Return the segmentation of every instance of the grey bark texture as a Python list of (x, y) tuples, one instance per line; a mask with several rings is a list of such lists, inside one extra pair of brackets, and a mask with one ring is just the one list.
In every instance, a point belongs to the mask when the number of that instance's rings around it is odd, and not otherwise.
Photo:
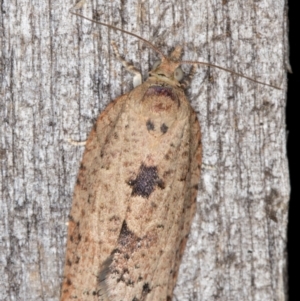
[[(184, 47), (184, 59), (210, 62), (282, 88), (277, 90), (213, 68), (199, 67), (187, 92), (189, 98), (198, 115), (202, 130), (203, 162), (197, 212), (181, 267), (174, 300), (271, 301), (287, 301), (286, 245), (289, 181), (286, 153), (286, 133), (285, 124), (287, 49), (287, 5), (285, 0), (272, 1), (268, 0), (227, 0), (143, 1), (139, 0), (113, 1), (87, 0), (80, 11), (84, 15), (112, 24), (142, 36), (167, 54), (176, 44)], [(97, 116), (111, 100), (132, 89), (132, 79), (112, 53), (111, 40), (116, 42), (122, 55), (140, 69), (145, 77), (157, 56), (141, 42), (123, 33), (116, 32), (71, 15), (68, 10), (76, 3), (72, 1), (11, 1), (3, 0), (1, 4), (1, 69), (0, 135), (1, 189), (0, 232), (0, 300), (58, 300), (64, 263), (67, 224), (72, 198), (72, 192), (84, 147), (71, 145), (67, 139), (85, 140)], [(183, 66), (188, 73), (190, 66)]]

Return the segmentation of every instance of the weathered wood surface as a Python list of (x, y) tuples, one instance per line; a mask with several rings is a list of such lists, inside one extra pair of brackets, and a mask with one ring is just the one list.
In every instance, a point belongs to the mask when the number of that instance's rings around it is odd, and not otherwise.
[[(281, 91), (261, 85), (216, 69), (199, 67), (187, 92), (193, 106), (197, 110), (202, 129), (204, 154), (197, 213), (181, 268), (175, 295), (175, 300), (260, 300), (286, 300), (286, 234), (289, 187), (286, 153), (286, 133), (285, 129), (287, 26), (285, 1), (206, 1), (130, 1), (125, 2), (87, 1), (81, 12), (90, 17), (94, 14), (101, 20), (141, 35), (166, 52), (178, 44), (183, 45), (185, 53), (183, 59), (208, 61), (282, 87)], [(66, 224), (72, 198), (72, 192), (83, 149), (69, 144), (67, 139), (84, 140), (98, 114), (111, 100), (132, 88), (132, 79), (113, 55), (111, 41), (116, 41), (122, 54), (140, 68), (145, 76), (156, 58), (155, 54), (134, 38), (95, 25), (71, 15), (69, 10), (75, 3), (57, 0), (48, 2), (21, 0), (17, 2), (3, 1), (1, 8), (1, 69), (0, 144), (1, 175), (0, 246), (0, 300), (58, 300), (63, 267), (66, 237)]]

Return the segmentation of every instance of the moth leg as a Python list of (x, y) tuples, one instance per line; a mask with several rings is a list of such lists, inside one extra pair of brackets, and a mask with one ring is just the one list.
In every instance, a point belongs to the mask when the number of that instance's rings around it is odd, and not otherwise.
[(88, 140), (82, 141), (76, 141), (70, 138), (67, 139), (67, 140), (69, 144), (76, 146), (85, 146), (87, 141)]
[(81, 1), (77, 2), (73, 8), (75, 10), (82, 8), (82, 7), (86, 2), (86, 0), (79, 0)]
[(193, 78), (196, 72), (197, 67), (195, 66), (197, 65), (192, 65), (191, 69), (190, 69), (189, 73), (184, 79), (181, 83), (181, 87), (182, 85), (183, 89), (185, 89), (189, 86), (190, 86), (191, 81)]
[(137, 69), (131, 64), (129, 63), (121, 57), (118, 50), (115, 42), (113, 42), (111, 43), (114, 50), (116, 56), (118, 60), (120, 60), (122, 64), (126, 69), (127, 70), (134, 75), (133, 80), (133, 86), (136, 87), (142, 83), (142, 76), (141, 72)]

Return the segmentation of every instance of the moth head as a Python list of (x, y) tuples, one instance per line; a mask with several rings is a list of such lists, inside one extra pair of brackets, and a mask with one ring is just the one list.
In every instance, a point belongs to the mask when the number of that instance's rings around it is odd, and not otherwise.
[[(181, 67), (179, 65), (174, 71), (172, 77), (179, 82), (183, 79), (184, 75), (184, 73)], [(161, 74), (159, 75), (164, 75), (164, 68), (159, 68), (162, 62), (162, 60), (157, 60), (154, 64), (151, 72), (157, 72)], [(163, 70), (161, 70), (159, 69), (163, 69)]]
[(170, 56), (171, 57), (162, 56), (162, 59), (155, 62), (152, 69), (149, 73), (150, 76), (153, 76), (157, 78), (170, 84), (178, 86), (180, 81), (184, 78), (184, 74), (180, 66), (181, 63), (180, 58), (182, 54), (182, 47), (178, 46), (173, 50), (173, 51)]

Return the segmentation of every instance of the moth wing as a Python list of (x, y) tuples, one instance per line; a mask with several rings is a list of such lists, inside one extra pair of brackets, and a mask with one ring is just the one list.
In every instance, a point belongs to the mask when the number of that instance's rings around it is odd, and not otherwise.
[[(118, 192), (115, 188), (118, 177), (109, 167), (110, 162), (117, 159), (121, 152), (120, 146), (115, 139), (121, 126), (120, 122), (127, 98), (127, 93), (109, 104), (99, 117), (92, 130), (87, 141), (75, 188), (68, 230), (68, 236), (63, 285), (61, 293), (61, 301), (70, 300), (99, 300), (100, 295), (105, 294), (101, 290), (102, 273), (111, 253), (115, 248), (126, 212), (126, 204), (123, 202), (119, 202)], [(102, 300), (107, 298), (103, 295)], [(106, 219), (109, 215), (110, 220)]]
[(168, 295), (172, 296), (176, 284), (178, 273), (179, 267), (183, 253), (185, 249), (193, 218), (196, 212), (196, 204), (197, 198), (198, 186), (200, 179), (200, 175), (202, 159), (201, 134), (199, 122), (196, 114), (193, 109), (190, 118), (191, 131), (190, 134), (190, 157), (191, 159), (190, 164), (190, 168), (186, 182), (186, 188), (184, 191), (184, 210), (183, 210), (181, 223), (182, 231), (179, 232), (179, 242), (173, 269), (175, 272), (172, 278), (170, 278), (171, 282), (168, 287)]
[[(196, 114), (188, 104), (189, 117), (175, 123), (174, 128), (160, 138), (151, 137), (147, 132), (146, 126), (141, 121), (130, 115), (131, 124), (129, 130), (139, 137), (134, 146), (138, 151), (134, 157), (129, 169), (136, 164), (137, 178), (142, 174), (147, 175), (148, 180), (157, 177), (159, 185), (149, 191), (149, 195), (131, 195), (129, 203), (133, 205), (127, 212), (116, 249), (112, 257), (107, 270), (105, 282), (110, 301), (118, 301), (122, 296), (124, 300), (151, 300), (160, 301), (171, 300), (176, 282), (178, 270), (196, 207), (196, 198), (200, 172), (201, 158), (201, 150), (200, 129)], [(142, 162), (151, 156), (152, 166), (144, 167)], [(134, 154), (134, 148), (129, 152)], [(153, 144), (153, 152), (150, 150)]]
[[(172, 300), (173, 292), (177, 279), (179, 267), (186, 244), (194, 215), (195, 216), (198, 185), (200, 179), (201, 159), (202, 150), (201, 145), (201, 136), (199, 123), (195, 112), (191, 108), (191, 113), (186, 125), (188, 134), (183, 135), (181, 144), (178, 150), (178, 157), (174, 159), (173, 164), (177, 166), (177, 171), (176, 180), (173, 184), (170, 192), (166, 199), (170, 200), (175, 199), (169, 215), (173, 221), (168, 224), (172, 224), (172, 228), (169, 230), (164, 251), (157, 265), (153, 278), (153, 283), (155, 283), (155, 288), (145, 300)], [(181, 166), (179, 162), (188, 152), (189, 162), (182, 160)], [(184, 187), (178, 191), (181, 195), (173, 193), (180, 184)], [(160, 271), (165, 271), (164, 276)]]

